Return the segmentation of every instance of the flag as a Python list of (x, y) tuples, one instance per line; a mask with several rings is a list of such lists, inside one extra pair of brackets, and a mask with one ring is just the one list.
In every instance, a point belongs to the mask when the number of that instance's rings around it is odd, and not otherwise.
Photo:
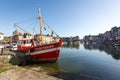
[(46, 30), (45, 26), (44, 29), (45, 30)]

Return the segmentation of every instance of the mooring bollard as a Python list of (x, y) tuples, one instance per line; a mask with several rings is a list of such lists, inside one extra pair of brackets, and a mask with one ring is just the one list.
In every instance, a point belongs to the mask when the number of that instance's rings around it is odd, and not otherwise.
[(1, 54), (3, 54), (4, 53), (4, 49), (2, 48), (1, 50)]
[(4, 48), (0, 48), (0, 54), (2, 55), (4, 52)]
[(0, 49), (0, 56), (1, 54), (1, 47)]

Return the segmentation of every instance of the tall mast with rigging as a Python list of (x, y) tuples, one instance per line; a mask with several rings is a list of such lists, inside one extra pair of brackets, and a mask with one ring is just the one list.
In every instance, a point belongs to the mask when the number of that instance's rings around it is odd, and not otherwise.
[(42, 24), (43, 26), (42, 20), (43, 22), (40, 10), (40, 7), (38, 10), (38, 17), (40, 25), (40, 43), (43, 44), (43, 40), (42, 31)]

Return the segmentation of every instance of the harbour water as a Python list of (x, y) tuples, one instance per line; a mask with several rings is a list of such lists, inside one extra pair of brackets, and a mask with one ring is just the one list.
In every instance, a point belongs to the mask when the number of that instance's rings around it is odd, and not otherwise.
[(79, 80), (79, 76), (82, 75), (83, 77), (83, 75), (88, 77), (92, 80), (119, 80), (120, 78), (120, 47), (115, 47), (111, 45), (99, 45), (101, 44), (93, 45), (84, 45), (80, 44), (82, 45), (73, 46), (67, 45), (69, 46), (64, 46), (61, 50), (61, 54), (58, 62), (59, 70), (60, 73), (65, 73), (70, 74), (72, 75), (67, 75), (59, 74), (57, 75), (61, 75), (65, 77), (66, 76), (68, 78), (69, 76), (69, 79), (74, 80)]
[(28, 67), (40, 66), (48, 72), (48, 74), (56, 77), (61, 78), (65, 80), (120, 80), (120, 47), (115, 46), (111, 45), (103, 45), (99, 44), (93, 45), (85, 45), (82, 44), (78, 45), (64, 45), (61, 49), (60, 57), (59, 58), (58, 62), (54, 63), (41, 63), (26, 65)]

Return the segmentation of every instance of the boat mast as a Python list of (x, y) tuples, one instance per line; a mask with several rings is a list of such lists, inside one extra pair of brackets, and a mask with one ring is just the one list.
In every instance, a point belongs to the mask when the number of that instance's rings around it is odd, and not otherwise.
[(42, 18), (40, 10), (40, 7), (38, 10), (38, 17), (40, 25), (40, 43), (43, 44), (43, 40), (42, 31)]

